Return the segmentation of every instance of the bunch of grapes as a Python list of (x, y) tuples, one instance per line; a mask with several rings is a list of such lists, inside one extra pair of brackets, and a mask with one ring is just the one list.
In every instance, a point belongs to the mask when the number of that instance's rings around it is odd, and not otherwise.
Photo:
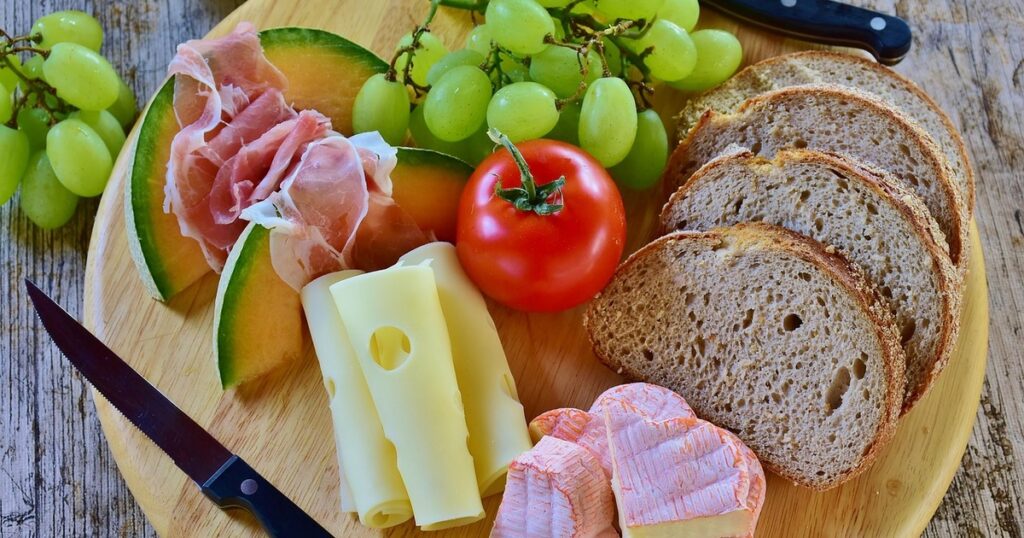
[(0, 28), (0, 184), (0, 205), (5, 204), (21, 186), (20, 202), (23, 212), (38, 226), (49, 229), (62, 226), (73, 216), (80, 197), (93, 197), (103, 193), (115, 159), (126, 139), (125, 129), (135, 117), (136, 103), (133, 93), (105, 58), (98, 53), (103, 39), (103, 29), (94, 17), (79, 11), (61, 11), (44, 16), (36, 21), (27, 35), (16, 36)]
[[(649, 105), (655, 83), (661, 82), (685, 91), (700, 91), (718, 85), (733, 74), (743, 58), (740, 43), (731, 33), (710, 29), (693, 32), (699, 16), (698, 0), (433, 0), (426, 22), (401, 39), (388, 71), (370, 78), (356, 97), (353, 113), (356, 132), (378, 130), (392, 145), (404, 142), (408, 130), (417, 145), (449, 153), (475, 164), (494, 149), (486, 130), (495, 127), (515, 142), (544, 137), (579, 145), (606, 166), (623, 186), (645, 189), (656, 182), (667, 159), (668, 141), (665, 126)], [(428, 29), (439, 4), (482, 12), (486, 19), (469, 33), (463, 49), (450, 52)]]

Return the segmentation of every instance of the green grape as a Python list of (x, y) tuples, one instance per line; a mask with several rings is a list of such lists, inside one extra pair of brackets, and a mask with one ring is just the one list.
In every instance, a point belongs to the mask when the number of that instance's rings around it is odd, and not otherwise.
[[(449, 52), (441, 40), (428, 31), (421, 35), (419, 42), (420, 46), (415, 52), (411, 74), (412, 81), (422, 86), (427, 85), (427, 75), (434, 64)], [(404, 81), (404, 72), (409, 57), (405, 54), (401, 54), (395, 66), (401, 80)], [(412, 34), (406, 34), (399, 41), (395, 51), (412, 44)]]
[(502, 72), (513, 82), (522, 82), (530, 80), (529, 68), (524, 63), (521, 59), (502, 53), (500, 54), (500, 64)]
[(579, 123), (581, 108), (580, 102), (573, 102), (563, 106), (559, 113), (559, 117), (555, 127), (544, 137), (550, 139), (559, 140), (577, 146), (579, 145)]
[(582, 103), (579, 126), (579, 138), (581, 147), (592, 155), (606, 168), (617, 164), (624, 159), (631, 149), (637, 130), (637, 116), (633, 96), (625, 81), (614, 77), (605, 77), (594, 82), (588, 89)]
[(559, 115), (556, 105), (556, 95), (548, 88), (535, 82), (518, 82), (503, 87), (495, 93), (487, 108), (487, 122), (489, 127), (497, 129), (506, 135), (513, 142), (517, 142), (539, 138), (548, 133), (557, 123)]
[(461, 65), (479, 66), (484, 63), (485, 59), (483, 55), (474, 50), (468, 49), (462, 49), (448, 54), (435, 63), (430, 69), (426, 79), (428, 84), (433, 85), (446, 73), (452, 68)]
[(700, 12), (698, 0), (664, 0), (664, 3), (657, 13), (657, 18), (672, 22), (687, 32), (692, 32), (698, 21)]
[[(21, 79), (17, 75), (6, 62), (0, 59), (0, 83), (10, 90), (13, 90), (19, 83)], [(8, 54), (5, 58), (12, 63), (15, 69), (23, 72), (21, 61), (17, 54)]]
[(491, 52), (492, 39), (489, 27), (485, 23), (475, 27), (467, 36), (464, 48), (477, 52), (486, 58)]
[(432, 88), (423, 104), (425, 121), (432, 133), (442, 140), (453, 142), (465, 139), (478, 130), (484, 122), (486, 116), (488, 103), (491, 97), (491, 82), (487, 75), (476, 66), (457, 66), (446, 73)]
[(554, 30), (553, 35), (554, 38), (559, 41), (565, 41), (566, 34), (565, 33), (565, 29), (563, 26), (561, 21), (552, 17), (552, 22)]
[(49, 121), (49, 116), (46, 111), (38, 108), (22, 108), (18, 113), (16, 119), (19, 131), (23, 132), (27, 136), (30, 147), (32, 151), (36, 151), (45, 147), (47, 134), (50, 128)]
[(29, 79), (34, 80), (41, 79), (45, 80), (43, 69), (45, 59), (41, 55), (34, 54), (22, 65), (22, 73)]
[(391, 145), (399, 145), (404, 142), (409, 122), (409, 111), (410, 105), (409, 96), (406, 86), (400, 82), (387, 80), (384, 73), (371, 76), (364, 84), (355, 98), (352, 110), (352, 122), (354, 131), (358, 133), (376, 131)]
[(691, 74), (680, 80), (669, 83), (675, 88), (687, 91), (703, 91), (719, 85), (733, 75), (742, 62), (743, 54), (742, 46), (737, 38), (732, 34), (722, 30), (706, 29), (695, 32), (691, 36), (696, 47), (698, 60), (696, 67)]
[[(567, 98), (575, 94), (580, 84), (584, 80), (577, 51), (569, 48), (557, 46), (551, 46), (531, 58), (529, 73), (531, 80), (547, 86), (560, 98)], [(587, 78), (591, 81), (600, 78), (602, 69), (600, 61), (596, 53), (592, 52), (588, 56), (588, 71)]]
[(694, 42), (686, 32), (673, 23), (666, 20), (657, 20), (650, 27), (642, 38), (634, 42), (636, 53), (653, 46), (651, 53), (644, 59), (644, 63), (650, 70), (651, 75), (663, 81), (674, 81), (686, 77), (694, 70), (697, 60), (697, 52)]
[(73, 43), (58, 43), (52, 47), (48, 57), (43, 64), (43, 71), (47, 82), (55, 88), (59, 97), (76, 107), (85, 110), (103, 110), (116, 103), (119, 92), (119, 77), (107, 60), (95, 52), (83, 46)]
[(569, 4), (571, 0), (535, 0), (538, 4), (545, 8), (563, 8)]
[(604, 38), (603, 43), (605, 58), (609, 66), (609, 70), (614, 74), (620, 73), (622, 69), (622, 58), (620, 50), (610, 39)]
[(11, 118), (13, 111), (13, 93), (2, 83), (0, 83), (0, 124), (5, 123)]
[(22, 210), (31, 221), (41, 228), (46, 229), (53, 229), (61, 227), (69, 221), (74, 214), (78, 204), (79, 197), (63, 186), (56, 176), (50, 164), (45, 151), (38, 151), (31, 158), (22, 181), (21, 187), (20, 206)]
[(101, 137), (88, 125), (77, 119), (67, 119), (55, 125), (47, 134), (46, 153), (57, 177), (66, 188), (79, 196), (92, 197), (102, 193), (112, 168), (111, 155)]
[(97, 52), (99, 51), (103, 40), (103, 31), (99, 22), (93, 17), (86, 13), (75, 10), (68, 10), (51, 13), (40, 18), (32, 25), (32, 34), (38, 33), (42, 35), (42, 40), (38, 46), (44, 49), (49, 49), (58, 43), (76, 43)]
[(666, 165), (668, 153), (668, 137), (663, 123), (659, 115), (652, 109), (648, 109), (638, 114), (636, 136), (631, 148), (625, 159), (608, 170), (620, 185), (633, 189), (646, 189), (657, 183)]
[(97, 133), (104, 143), (111, 155), (112, 159), (116, 160), (126, 139), (124, 131), (117, 119), (107, 111), (75, 111), (68, 117), (80, 120), (91, 128)]
[(107, 110), (120, 122), (123, 127), (128, 128), (135, 118), (137, 111), (137, 103), (135, 95), (130, 87), (119, 76), (119, 90), (117, 100)]
[(544, 37), (555, 34), (554, 25), (548, 12), (533, 0), (491, 0), (487, 6), (485, 15), (493, 40), (503, 47), (516, 54), (527, 55), (537, 54), (548, 46), (544, 43)]
[(468, 138), (458, 142), (449, 142), (439, 139), (431, 133), (425, 122), (422, 105), (413, 110), (410, 116), (410, 132), (417, 147), (434, 150), (454, 156), (474, 166), (478, 165), (486, 156), (493, 152), (494, 144), (486, 134), (486, 125), (482, 126), (479, 130)]
[(665, 0), (598, 0), (596, 6), (597, 10), (609, 16), (614, 19), (642, 19), (649, 20), (653, 18), (661, 7)]
[(0, 153), (3, 157), (0, 161), (0, 205), (4, 204), (13, 196), (24, 173), (29, 156), (29, 143), (25, 134), (0, 124)]

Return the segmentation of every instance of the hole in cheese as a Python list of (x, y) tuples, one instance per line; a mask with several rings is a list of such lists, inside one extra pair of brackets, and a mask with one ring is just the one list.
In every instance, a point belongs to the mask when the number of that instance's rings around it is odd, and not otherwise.
[(409, 357), (411, 350), (411, 344), (407, 335), (401, 330), (395, 327), (388, 326), (379, 328), (372, 333), (369, 344), (370, 354), (374, 361), (383, 369), (389, 371), (399, 368)]

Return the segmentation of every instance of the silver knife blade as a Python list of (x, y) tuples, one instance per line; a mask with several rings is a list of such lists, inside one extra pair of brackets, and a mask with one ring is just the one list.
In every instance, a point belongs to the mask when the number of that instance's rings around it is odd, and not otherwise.
[(199, 485), (204, 484), (234, 455), (112, 351), (30, 281), (25, 279), (29, 295), (43, 325), (63, 354), (109, 402), (171, 458), (177, 466)]

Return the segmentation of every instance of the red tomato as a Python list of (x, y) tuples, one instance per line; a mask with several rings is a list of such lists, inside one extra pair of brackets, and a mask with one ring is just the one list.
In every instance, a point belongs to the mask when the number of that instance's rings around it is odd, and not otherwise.
[(457, 224), (457, 252), (461, 263), (469, 276), (486, 295), (512, 308), (529, 311), (557, 311), (573, 307), (590, 299), (608, 283), (622, 256), (626, 234), (625, 212), (620, 193), (610, 176), (598, 162), (582, 150), (569, 144), (550, 140), (532, 140), (517, 145), (539, 190), (563, 176), (564, 187), (547, 198), (548, 204), (561, 204), (561, 208), (549, 214), (531, 210), (529, 206), (544, 202), (536, 196), (521, 209), (495, 192), (498, 181), (503, 189), (526, 189), (520, 169), (509, 149), (499, 150), (482, 162), (469, 180), (461, 196)]

